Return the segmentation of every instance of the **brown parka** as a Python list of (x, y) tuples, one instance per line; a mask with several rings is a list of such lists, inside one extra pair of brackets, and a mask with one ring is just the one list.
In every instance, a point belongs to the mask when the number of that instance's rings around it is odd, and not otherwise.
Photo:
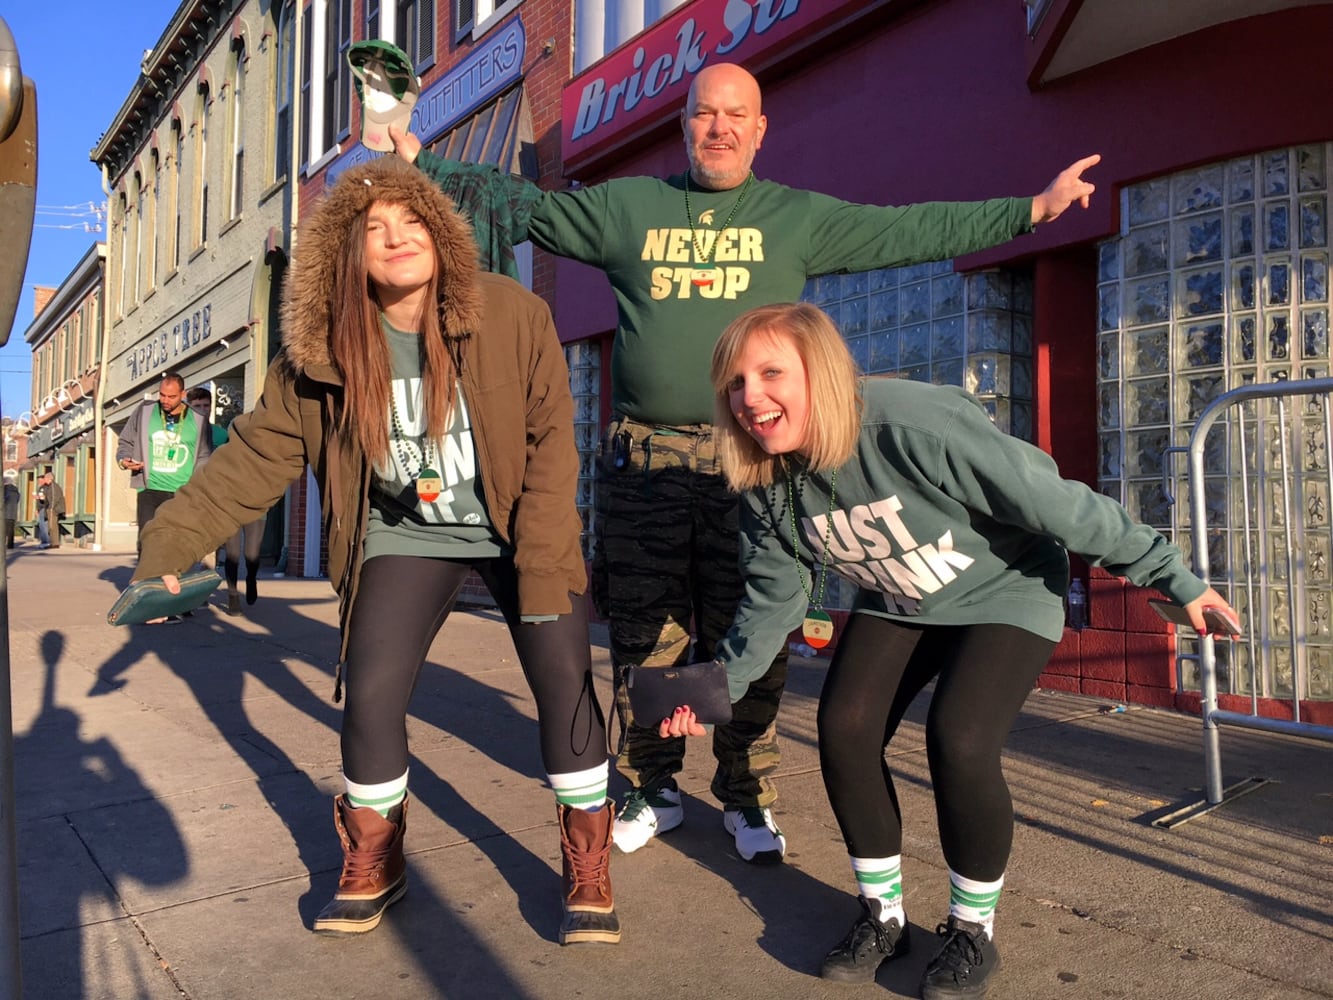
[(330, 580), (340, 597), (341, 661), (347, 648), (346, 624), (357, 587), (369, 507), (370, 466), (354, 436), (338, 434), (345, 374), (336, 368), (329, 341), (337, 259), (353, 218), (377, 199), (407, 205), (424, 220), (440, 256), (439, 313), (442, 333), (461, 348), (463, 382), (489, 516), (500, 538), (514, 550), (521, 615), (568, 614), (573, 596), (587, 589), (575, 496), (579, 463), (573, 436), (573, 406), (566, 363), (547, 304), (511, 279), (480, 271), (471, 229), (446, 197), (419, 171), (391, 155), (348, 170), (302, 225), (282, 305), (283, 349), (270, 367), (256, 407), (231, 422), (229, 439), (144, 529), (135, 580), (180, 573), (271, 507), (308, 465), (318, 482)]

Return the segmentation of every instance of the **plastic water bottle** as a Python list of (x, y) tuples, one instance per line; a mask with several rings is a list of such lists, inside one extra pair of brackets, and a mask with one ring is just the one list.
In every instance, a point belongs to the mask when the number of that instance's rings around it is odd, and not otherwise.
[(817, 656), (817, 650), (807, 644), (798, 642), (791, 642), (789, 645), (789, 652), (794, 655), (805, 657), (813, 657)]
[(1088, 627), (1088, 613), (1087, 594), (1081, 579), (1076, 578), (1071, 581), (1067, 596), (1068, 623), (1071, 628), (1078, 630)]

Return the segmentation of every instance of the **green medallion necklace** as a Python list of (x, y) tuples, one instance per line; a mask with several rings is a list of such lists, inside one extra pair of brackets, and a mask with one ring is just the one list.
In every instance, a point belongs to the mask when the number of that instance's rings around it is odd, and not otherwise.
[(711, 286), (716, 278), (717, 264), (708, 262), (715, 250), (722, 233), (730, 225), (743, 201), (754, 178), (752, 171), (748, 174), (737, 200), (719, 230), (707, 254), (701, 248), (695, 226), (695, 219), (690, 202), (690, 176), (688, 170), (685, 176), (685, 204), (692, 241), (698, 262), (691, 271), (691, 282), (694, 286), (703, 287)]
[[(831, 616), (824, 608), (830, 555), (832, 516), (836, 502), (836, 467), (830, 475), (830, 498), (824, 538), (819, 583), (815, 596), (815, 571), (811, 568), (810, 587), (806, 586), (799, 557), (800, 546), (795, 507), (795, 495), (798, 490), (793, 488), (793, 478), (789, 471), (786, 481), (790, 518), (791, 534), (798, 578), (810, 604), (802, 624), (802, 632), (809, 645), (816, 649), (826, 647), (833, 638), (834, 628)], [(802, 489), (809, 478), (808, 473), (802, 469)]]

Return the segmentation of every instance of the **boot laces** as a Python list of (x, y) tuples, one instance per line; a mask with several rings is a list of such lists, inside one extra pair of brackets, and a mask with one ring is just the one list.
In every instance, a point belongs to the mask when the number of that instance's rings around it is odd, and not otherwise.
[(588, 885), (600, 888), (607, 877), (610, 851), (612, 846), (609, 841), (603, 848), (587, 851), (580, 851), (571, 847), (565, 852), (569, 867), (571, 884), (570, 888), (571, 894), (581, 885)]
[(374, 878), (382, 873), (392, 852), (391, 846), (375, 850), (351, 850), (346, 853), (343, 867), (342, 880)]
[(942, 968), (956, 975), (969, 975), (973, 967), (981, 965), (984, 961), (981, 947), (972, 933), (959, 926), (942, 923), (936, 927), (936, 934), (946, 937), (945, 943), (936, 958), (931, 964), (931, 968)]

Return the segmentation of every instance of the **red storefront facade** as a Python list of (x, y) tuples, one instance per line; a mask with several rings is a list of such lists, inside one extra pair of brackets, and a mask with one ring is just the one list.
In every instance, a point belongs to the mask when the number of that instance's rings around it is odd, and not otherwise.
[[(760, 76), (769, 128), (755, 166), (761, 176), (855, 201), (895, 204), (1037, 193), (1064, 165), (1093, 152), (1104, 158), (1087, 176), (1099, 187), (1092, 204), (1001, 248), (954, 262), (969, 282), (991, 271), (1025, 292), (1012, 321), (1026, 332), (1000, 367), (1023, 372), (1023, 386), (998, 403), (1011, 431), (1029, 437), (1056, 458), (1065, 474), (1120, 495), (1135, 514), (1151, 509), (1138, 483), (1106, 457), (1111, 434), (1134, 439), (1139, 429), (1108, 427), (1100, 402), (1117, 382), (1098, 350), (1135, 330), (1099, 302), (1131, 303), (1130, 259), (1157, 184), (1167, 200), (1161, 228), (1206, 230), (1210, 179), (1224, 178), (1227, 191), (1216, 194), (1219, 227), (1274, 218), (1271, 176), (1278, 169), (1300, 172), (1302, 196), (1290, 208), (1314, 220), (1291, 253), (1308, 276), (1292, 317), (1327, 329), (1327, 162), (1333, 123), (1322, 53), (1333, 34), (1333, 5), (1259, 2), (1231, 6), (1226, 21), (1208, 5), (1117, 4), (1109, 0), (1056, 0), (1022, 7), (983, 0), (884, 0), (878, 4), (694, 0), (665, 17), (565, 85), (562, 130), (565, 176), (586, 184), (617, 175), (678, 173), (686, 164), (677, 115), (693, 72), (710, 63), (736, 60)], [(1090, 628), (1069, 631), (1041, 684), (1125, 702), (1197, 709), (1199, 693), (1178, 682), (1174, 639), (1145, 605), (1149, 594), (1079, 565), (1089, 584)], [(607, 339), (615, 324), (615, 307), (603, 275), (583, 265), (555, 259), (551, 299), (562, 339)], [(877, 357), (873, 329), (861, 360), (868, 370), (904, 370)], [(832, 301), (861, 333), (862, 306), (835, 295)], [(1331, 703), (1316, 693), (1302, 717), (1327, 722)], [(919, 368), (913, 376), (951, 381), (952, 361)], [(1229, 276), (1243, 250), (1227, 244), (1222, 251)], [(1194, 203), (1174, 192), (1188, 184), (1203, 192)], [(1287, 375), (1259, 362), (1258, 379)], [(1291, 707), (1276, 701), (1262, 710), (1281, 716)], [(964, 384), (973, 389), (974, 373), (964, 357)]]

